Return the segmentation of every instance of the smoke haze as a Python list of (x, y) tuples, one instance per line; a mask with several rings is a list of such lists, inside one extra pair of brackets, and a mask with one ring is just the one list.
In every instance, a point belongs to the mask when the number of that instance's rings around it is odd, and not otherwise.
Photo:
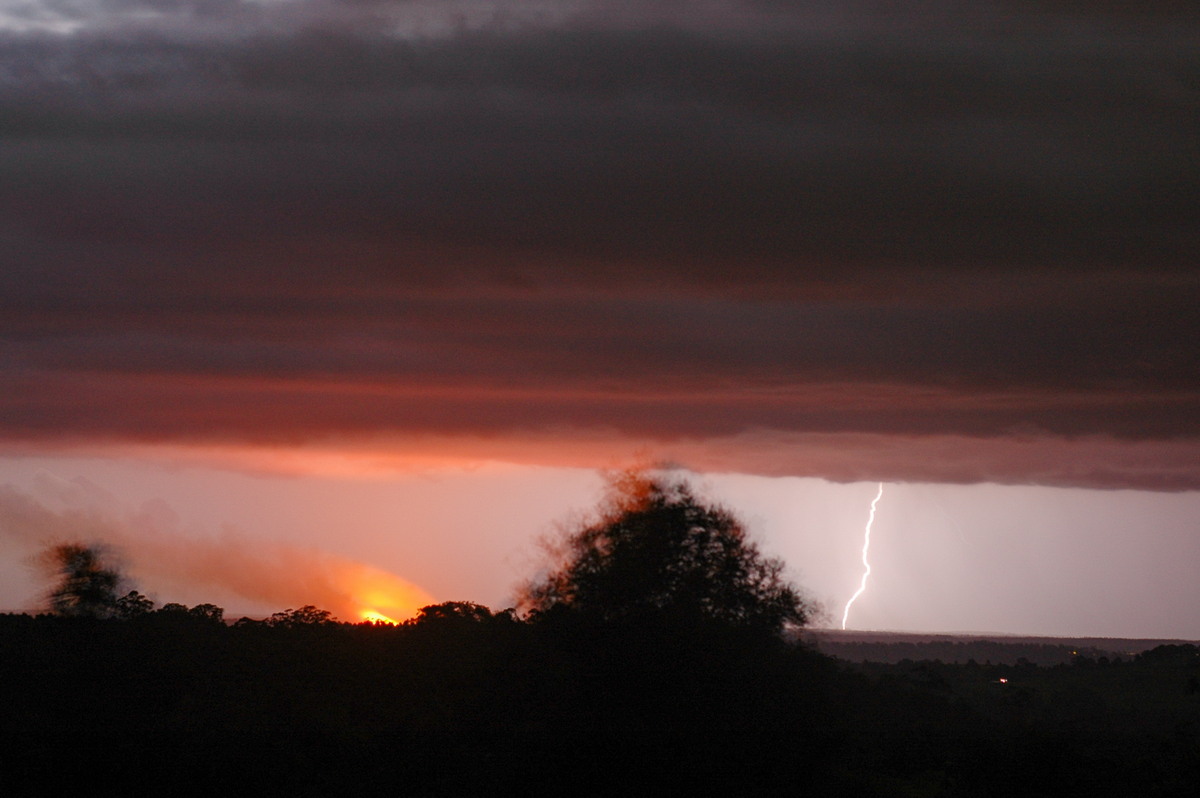
[(122, 509), (115, 498), (85, 480), (65, 482), (44, 475), (37, 480), (36, 491), (28, 494), (10, 485), (0, 486), (0, 534), (11, 544), (38, 551), (62, 542), (101, 544), (115, 554), (123, 572), (138, 590), (148, 593), (160, 603), (179, 600), (176, 594), (229, 596), (257, 607), (284, 609), (311, 603), (332, 612), (343, 621), (359, 621), (367, 610), (400, 620), (413, 616), (419, 608), (434, 600), (416, 585), (368, 565), (309, 548), (255, 539), (226, 526), (214, 535), (200, 536), (181, 529), (178, 516), (164, 502), (148, 502), (132, 512)]

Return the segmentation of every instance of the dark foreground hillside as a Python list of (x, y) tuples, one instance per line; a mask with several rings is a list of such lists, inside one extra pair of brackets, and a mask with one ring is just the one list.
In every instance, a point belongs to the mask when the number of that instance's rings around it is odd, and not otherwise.
[(532, 624), (482, 611), (398, 627), (320, 623), (267, 626), (157, 613), (126, 621), (0, 615), (0, 794), (57, 796), (115, 789), (125, 794), (324, 795), (691, 795), (695, 794), (782, 795), (1054, 796), (1095, 794), (1188, 795), (1200, 778), (1200, 659), (1194, 646), (1164, 646), (1124, 662), (1081, 661), (1065, 667), (954, 665), (931, 662), (854, 666), (754, 633), (713, 625), (658, 621), (590, 622), (565, 614)]
[(838, 677), (830, 661), (756, 636), (723, 629), (669, 629), (660, 625), (585, 628), (568, 621), (531, 626), (507, 616), (446, 620), (405, 627), (323, 624), (290, 627), (234, 626), (153, 615), (131, 621), (88, 621), (50, 617), (7, 616), (0, 620), (0, 694), (5, 709), (0, 749), (0, 793), (62, 795), (99, 782), (156, 791), (164, 784), (185, 784), (225, 793), (304, 795), (617, 794), (633, 784), (649, 793), (689, 792), (707, 784), (756, 785), (764, 793), (822, 779), (839, 741), (830, 689)]

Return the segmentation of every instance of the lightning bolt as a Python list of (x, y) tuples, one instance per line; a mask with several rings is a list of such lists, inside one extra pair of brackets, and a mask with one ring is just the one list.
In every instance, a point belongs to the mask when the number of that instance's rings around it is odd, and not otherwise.
[(868, 557), (869, 551), (871, 530), (875, 517), (877, 504), (882, 496), (884, 483), (880, 482), (876, 497), (871, 502), (869, 518), (865, 527), (864, 542), (862, 550), (862, 561), (865, 569), (858, 589), (848, 601), (844, 610), (841, 628), (846, 630), (848, 615), (851, 607), (855, 601), (865, 590), (868, 578), (871, 572), (871, 568)]

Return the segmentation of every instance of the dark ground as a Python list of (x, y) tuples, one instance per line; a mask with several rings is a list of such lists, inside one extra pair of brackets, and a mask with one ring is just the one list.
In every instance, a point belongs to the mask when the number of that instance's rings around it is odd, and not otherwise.
[[(1040, 796), (1089, 795), (1190, 796), (1200, 778), (1200, 650), (1188, 644), (1163, 645), (1123, 658), (1085, 653), (1057, 665), (1003, 655), (952, 664), (927, 646), (982, 645), (982, 641), (835, 641), (817, 634), (819, 647), (896, 645), (919, 656), (877, 663), (851, 662), (758, 634), (714, 625), (681, 626), (653, 620), (602, 625), (562, 616), (528, 624), (505, 614), (444, 619), (400, 627), (318, 623), (271, 627), (257, 622), (234, 625), (161, 611), (127, 621), (0, 615), (0, 795), (55, 796), (81, 793), (267, 795), (667, 795)], [(1003, 641), (1013, 646), (1062, 644)]]

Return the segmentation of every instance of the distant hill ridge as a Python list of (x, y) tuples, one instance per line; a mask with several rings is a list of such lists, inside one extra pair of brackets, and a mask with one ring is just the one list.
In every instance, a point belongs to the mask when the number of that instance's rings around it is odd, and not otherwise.
[(828, 629), (805, 629), (798, 635), (801, 639), (827, 655), (854, 662), (896, 663), (905, 660), (938, 660), (948, 663), (965, 663), (969, 661), (1014, 664), (1020, 660), (1043, 666), (1072, 663), (1081, 657), (1088, 659), (1129, 659), (1142, 652), (1164, 645), (1196, 644), (1196, 641), (1172, 639), (1083, 637), (1079, 638), (1027, 636), (979, 633), (948, 634)]

